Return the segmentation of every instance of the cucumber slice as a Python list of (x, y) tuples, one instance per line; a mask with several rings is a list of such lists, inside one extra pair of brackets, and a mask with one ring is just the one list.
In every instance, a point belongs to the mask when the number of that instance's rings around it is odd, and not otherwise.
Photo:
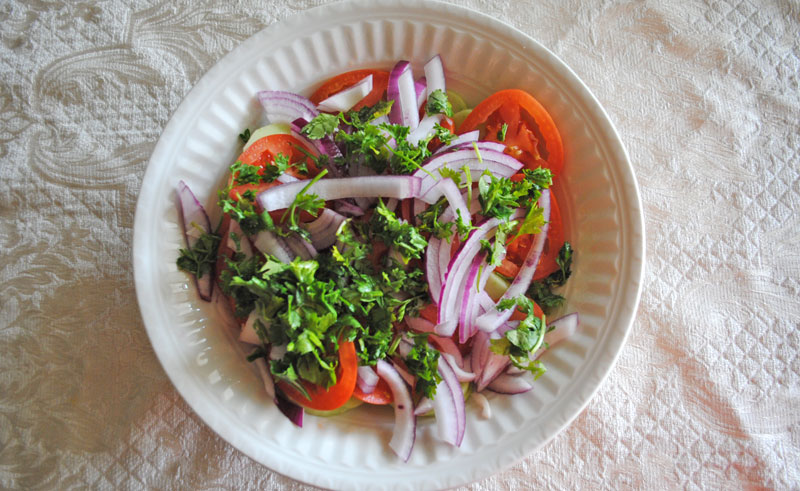
[(458, 129), (467, 117), (472, 111), (472, 109), (464, 109), (453, 114), (453, 120), (456, 128)]
[(454, 114), (467, 109), (467, 105), (461, 96), (457, 93), (451, 90), (446, 90), (446, 94), (451, 105)]
[(496, 301), (505, 293), (509, 286), (509, 282), (499, 275), (493, 272), (489, 277), (485, 286), (485, 290), (494, 301)]
[(317, 410), (306, 408), (304, 408), (304, 411), (309, 414), (322, 417), (328, 417), (337, 415), (346, 412), (359, 406), (363, 404), (363, 402), (353, 397), (344, 404), (338, 408), (328, 411)]
[(273, 123), (260, 128), (251, 133), (251, 137), (244, 146), (242, 151), (246, 150), (251, 145), (256, 141), (264, 137), (276, 134), (290, 134), (290, 126), (285, 123)]

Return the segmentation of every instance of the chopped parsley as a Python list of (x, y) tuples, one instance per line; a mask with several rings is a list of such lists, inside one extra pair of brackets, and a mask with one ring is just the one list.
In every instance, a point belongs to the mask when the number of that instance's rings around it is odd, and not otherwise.
[(378, 205), (375, 209), (370, 222), (372, 235), (383, 241), (386, 245), (395, 249), (407, 260), (412, 258), (417, 259), (421, 258), (428, 244), (426, 240), (415, 226), (400, 220), (393, 211), (389, 210), (380, 199)]
[(438, 89), (432, 92), (428, 98), (426, 106), (426, 112), (428, 115), (437, 114), (443, 114), (449, 117), (453, 117), (453, 111), (452, 106), (445, 91)]
[(501, 127), (497, 132), (496, 136), (498, 141), (503, 142), (505, 141), (508, 128), (508, 124), (507, 123), (503, 123)]
[(438, 361), (440, 356), (440, 352), (431, 346), (427, 341), (428, 333), (414, 334), (416, 333), (406, 333), (414, 342), (409, 354), (403, 359), (410, 373), (416, 377), (415, 391), (429, 398), (433, 398), (435, 394), (437, 384), (441, 381), (441, 377), (438, 371)]
[[(216, 262), (218, 248), (221, 238), (217, 235), (204, 232), (198, 239), (192, 248), (179, 250), (179, 257), (176, 262), (179, 269), (192, 274), (199, 278), (206, 274), (210, 274), (213, 267)], [(189, 226), (196, 226), (193, 223)]]
[(506, 332), (502, 338), (491, 341), (491, 350), (495, 353), (508, 356), (512, 364), (518, 368), (531, 372), (536, 379), (545, 372), (545, 367), (537, 360), (531, 360), (531, 356), (544, 345), (544, 336), (547, 330), (544, 317), (537, 317), (534, 312), (534, 303), (524, 295), (514, 299), (507, 299), (499, 302), (498, 309), (505, 310), (512, 308), (517, 308), (527, 316), (517, 327)]
[(553, 292), (553, 289), (564, 285), (571, 274), (571, 268), (573, 253), (572, 245), (569, 242), (565, 242), (559, 252), (556, 262), (560, 269), (554, 272), (542, 280), (533, 282), (527, 291), (527, 295), (537, 303), (547, 315), (554, 310), (562, 306), (566, 298)]

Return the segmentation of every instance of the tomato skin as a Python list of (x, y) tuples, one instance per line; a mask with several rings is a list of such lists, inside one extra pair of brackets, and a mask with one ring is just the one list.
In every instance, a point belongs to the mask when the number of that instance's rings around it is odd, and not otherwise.
[(289, 399), (301, 406), (316, 410), (325, 411), (337, 409), (350, 399), (356, 386), (357, 376), (357, 359), (354, 342), (343, 341), (339, 342), (339, 367), (337, 371), (337, 382), (328, 389), (308, 382), (302, 382), (311, 399), (306, 398), (303, 394), (285, 382), (280, 382), (276, 384)]
[(363, 393), (357, 384), (353, 392), (353, 397), (354, 397), (366, 403), (376, 405), (386, 405), (393, 402), (393, 396), (390, 388), (387, 382), (383, 379), (379, 377), (379, 381), (374, 390), (368, 394)]
[(310, 101), (316, 105), (331, 96), (356, 84), (369, 75), (373, 75), (373, 89), (369, 94), (351, 109), (356, 110), (361, 109), (362, 107), (374, 105), (382, 99), (388, 86), (389, 76), (389, 72), (381, 70), (369, 69), (356, 70), (350, 71), (333, 77), (325, 82), (309, 97)]
[[(563, 169), (563, 146), (560, 134), (552, 118), (543, 106), (532, 96), (526, 92), (518, 89), (509, 89), (496, 92), (480, 103), (475, 108), (458, 128), (458, 133), (462, 134), (476, 129), (485, 124), (482, 140), (499, 141), (497, 133), (503, 123), (509, 124), (504, 142), (507, 147), (506, 152), (524, 163), (528, 168), (545, 167), (550, 168), (556, 180)], [(542, 158), (539, 151), (541, 147), (535, 132), (536, 127), (544, 141), (544, 148), (547, 153), (547, 159)]]
[[(540, 259), (533, 277), (534, 281), (542, 280), (560, 268), (556, 262), (559, 252), (565, 241), (561, 212), (555, 196), (551, 192), (551, 216), (546, 239)], [(507, 254), (502, 263), (495, 271), (509, 278), (514, 278), (518, 273), (521, 266), (524, 261), (533, 242), (533, 234), (527, 234), (517, 238), (508, 245)]]
[(273, 163), (279, 153), (289, 158), (289, 162), (293, 164), (297, 162), (304, 161), (308, 169), (308, 176), (301, 173), (294, 167), (289, 168), (287, 172), (294, 177), (301, 178), (312, 177), (318, 174), (319, 170), (311, 159), (297, 147), (303, 148), (312, 155), (318, 153), (290, 134), (273, 134), (259, 139), (249, 146), (237, 159), (245, 165), (254, 165), (262, 168)]

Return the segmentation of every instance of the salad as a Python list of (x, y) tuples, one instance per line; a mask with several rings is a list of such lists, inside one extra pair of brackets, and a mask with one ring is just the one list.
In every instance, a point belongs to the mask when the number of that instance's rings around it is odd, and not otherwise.
[(236, 319), (240, 341), (253, 347), (247, 360), (255, 364), (275, 405), (295, 424), (302, 427), (303, 414), (334, 415), (363, 403), (393, 407), (396, 427), (389, 446), (405, 461), (413, 450), (417, 417), (433, 416), (441, 440), (459, 447), (466, 431), (466, 400), (475, 400), (485, 418), (491, 411), (484, 390), (513, 395), (533, 389), (530, 379), (540, 377), (546, 370), (538, 358), (544, 350), (572, 334), (578, 326), (577, 312), (550, 321), (565, 300), (557, 291), (570, 277), (573, 250), (564, 237), (564, 227), (553, 190), (563, 170), (563, 148), (557, 128), (541, 104), (529, 94), (517, 89), (500, 90), (470, 109), (455, 92), (447, 90), (442, 59), (436, 55), (424, 65), (424, 77), (415, 80), (409, 61), (399, 61), (390, 71), (368, 69), (346, 72), (323, 83), (309, 98), (285, 91), (258, 92), (267, 125), (238, 135), (245, 144), (216, 200), (223, 218), (215, 225), (184, 181), (178, 183), (177, 194), (186, 245), (176, 262), (179, 268), (193, 275), (201, 299), (221, 301)]

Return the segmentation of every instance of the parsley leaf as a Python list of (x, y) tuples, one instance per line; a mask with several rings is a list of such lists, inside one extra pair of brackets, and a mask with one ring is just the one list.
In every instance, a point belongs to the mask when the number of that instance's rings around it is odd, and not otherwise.
[(247, 143), (251, 137), (251, 132), (249, 128), (246, 128), (239, 136), (243, 143)]
[(404, 359), (405, 364), (410, 373), (416, 377), (415, 391), (424, 395), (429, 398), (433, 398), (436, 391), (436, 385), (441, 381), (441, 377), (438, 372), (438, 361), (440, 356), (440, 352), (432, 347), (427, 341), (428, 333), (422, 333), (418, 334), (410, 333), (406, 333), (414, 342), (413, 346), (408, 354)]
[(339, 125), (339, 116), (325, 113), (321, 113), (302, 128), (301, 133), (310, 139), (317, 140), (332, 135)]
[(501, 142), (504, 142), (506, 138), (506, 134), (508, 129), (508, 125), (507, 123), (503, 123), (501, 127), (497, 132), (497, 140)]
[(563, 286), (571, 274), (571, 266), (573, 254), (573, 250), (570, 242), (565, 242), (559, 252), (556, 262), (560, 269), (554, 272), (542, 280), (533, 282), (527, 291), (527, 295), (537, 303), (547, 315), (559, 307), (566, 301), (564, 297), (552, 292), (553, 288)]
[(375, 209), (370, 222), (372, 235), (379, 238), (388, 246), (398, 250), (405, 260), (412, 258), (420, 259), (428, 243), (426, 239), (422, 236), (417, 228), (410, 224), (399, 220), (394, 212), (388, 209), (380, 199), (378, 205)]
[(230, 190), (226, 189), (221, 189), (218, 194), (219, 195), (218, 204), (224, 213), (229, 215), (238, 222), (243, 232), (247, 235), (254, 235), (263, 230), (271, 230), (275, 228), (272, 220), (268, 212), (258, 213), (255, 204), (255, 193), (252, 189), (238, 196), (238, 199), (234, 199), (229, 196)]
[(426, 106), (426, 112), (428, 115), (437, 114), (443, 114), (449, 117), (453, 116), (452, 106), (444, 90), (438, 89), (432, 92), (428, 98)]
[(233, 178), (233, 185), (256, 184), (261, 183), (261, 177), (259, 174), (261, 167), (253, 165), (246, 165), (237, 160), (235, 163), (230, 166), (230, 171)]
[(508, 356), (512, 364), (518, 368), (530, 371), (536, 379), (545, 372), (544, 366), (537, 360), (531, 360), (530, 356), (540, 349), (544, 343), (544, 336), (547, 329), (544, 317), (537, 317), (534, 312), (534, 302), (523, 295), (514, 299), (507, 299), (498, 303), (498, 309), (503, 310), (510, 308), (517, 308), (526, 315), (525, 319), (514, 329), (507, 331), (502, 338), (491, 341), (491, 350), (495, 353)]
[(310, 241), (310, 234), (307, 230), (300, 227), (298, 221), (299, 211), (305, 211), (315, 217), (318, 216), (319, 210), (325, 206), (325, 201), (320, 199), (318, 195), (306, 193), (312, 186), (329, 172), (325, 169), (306, 184), (296, 196), (291, 205), (284, 214), (281, 221), (285, 222), (287, 215), (289, 219), (288, 229), (298, 234), (305, 239)]
[(198, 278), (210, 273), (216, 261), (218, 247), (221, 239), (218, 235), (207, 233), (203, 233), (192, 247), (188, 249), (180, 249), (178, 258), (176, 262), (178, 268), (194, 275)]

